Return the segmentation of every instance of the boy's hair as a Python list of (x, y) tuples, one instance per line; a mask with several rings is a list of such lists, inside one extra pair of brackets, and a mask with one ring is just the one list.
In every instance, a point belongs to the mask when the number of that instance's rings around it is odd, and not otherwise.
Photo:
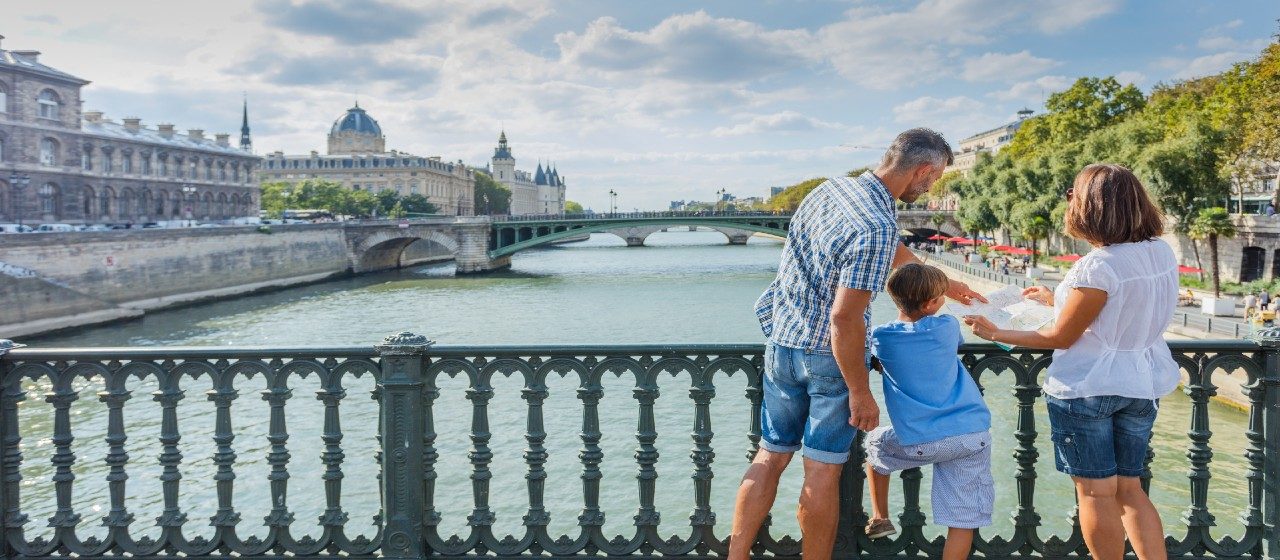
[(909, 315), (921, 312), (927, 302), (945, 294), (949, 286), (949, 280), (941, 270), (933, 266), (915, 263), (909, 263), (895, 270), (889, 277), (887, 281), (887, 290), (900, 310)]

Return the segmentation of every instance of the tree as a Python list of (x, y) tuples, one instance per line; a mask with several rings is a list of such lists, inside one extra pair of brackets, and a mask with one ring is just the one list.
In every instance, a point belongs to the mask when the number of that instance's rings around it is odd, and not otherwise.
[(1032, 251), (1032, 267), (1038, 266), (1038, 240), (1047, 238), (1053, 231), (1051, 222), (1048, 217), (1040, 214), (1036, 214), (1028, 217), (1020, 224), (1022, 237), (1031, 241)]
[(564, 213), (569, 214), (580, 214), (584, 213), (584, 207), (579, 203), (574, 201), (570, 201), (566, 200), (565, 204)]
[(1203, 208), (1197, 215), (1190, 228), (1190, 236), (1195, 239), (1204, 239), (1208, 241), (1210, 249), (1214, 295), (1215, 299), (1221, 296), (1218, 245), (1219, 237), (1232, 238), (1236, 235), (1236, 229), (1226, 209), (1222, 207)]
[(976, 199), (971, 201), (965, 200), (956, 213), (956, 217), (964, 231), (971, 233), (976, 248), (979, 233), (983, 231), (991, 231), (1000, 225), (992, 211), (988, 199)]
[(404, 211), (408, 214), (435, 214), (439, 213), (439, 208), (434, 204), (429, 201), (428, 197), (418, 193), (414, 193), (400, 199), (399, 203)]
[(1141, 91), (1131, 84), (1122, 86), (1114, 77), (1099, 78), (1093, 77), (1081, 77), (1067, 90), (1051, 94), (1046, 101), (1047, 113), (1024, 122), (1009, 145), (1001, 151), (1007, 151), (1012, 158), (1019, 159), (1029, 158), (1040, 154), (1047, 148), (1081, 140), (1092, 131), (1107, 127), (1139, 111), (1145, 106), (1146, 101)]
[(474, 198), (477, 213), (482, 213), (488, 215), (496, 215), (508, 214), (510, 210), (511, 191), (503, 185), (497, 182), (488, 174), (481, 172), (476, 172)]
[[(1218, 202), (1230, 193), (1229, 183), (1222, 177), (1216, 150), (1216, 134), (1204, 123), (1199, 123), (1188, 135), (1172, 138), (1148, 147), (1143, 153), (1136, 169), (1139, 176), (1150, 189), (1166, 213), (1173, 218), (1175, 233), (1190, 237), (1190, 230), (1200, 211), (1207, 206)], [(1192, 246), (1198, 268), (1203, 268), (1197, 244), (1193, 237)]]
[[(396, 207), (400, 200), (398, 192), (394, 190), (385, 189), (377, 192), (374, 196), (376, 200), (376, 207), (377, 215), (389, 216), (392, 210)], [(403, 208), (400, 210), (403, 212)]]
[(770, 200), (770, 206), (773, 210), (781, 212), (794, 212), (806, 196), (813, 190), (827, 180), (826, 178), (813, 178), (788, 187)]

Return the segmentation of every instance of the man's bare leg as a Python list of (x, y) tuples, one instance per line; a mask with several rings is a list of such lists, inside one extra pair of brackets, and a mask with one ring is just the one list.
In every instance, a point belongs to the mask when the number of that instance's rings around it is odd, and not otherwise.
[(805, 475), (797, 515), (802, 535), (802, 556), (807, 560), (823, 560), (831, 558), (838, 521), (839, 507), (839, 482), (843, 465), (837, 464), (829, 464), (805, 458), (804, 463)]
[(872, 519), (888, 519), (888, 493), (890, 485), (890, 476), (877, 473), (872, 466), (868, 463), (866, 469), (869, 491), (871, 499), (872, 515)]
[(758, 452), (743, 478), (736, 496), (728, 557), (731, 560), (744, 560), (748, 558), (757, 533), (770, 510), (776, 497), (779, 478), (791, 460), (792, 453), (774, 453), (761, 448)]

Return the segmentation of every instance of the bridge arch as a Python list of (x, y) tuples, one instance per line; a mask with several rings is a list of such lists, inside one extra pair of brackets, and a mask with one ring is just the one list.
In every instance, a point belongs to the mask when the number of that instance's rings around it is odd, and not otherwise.
[(698, 226), (722, 231), (733, 244), (736, 238), (745, 244), (745, 238), (754, 233), (765, 233), (785, 238), (790, 216), (771, 219), (758, 218), (746, 221), (687, 218), (583, 221), (579, 223), (567, 222), (556, 224), (522, 224), (518, 222), (495, 224), (491, 238), (489, 256), (493, 258), (509, 256), (518, 252), (563, 241), (572, 237), (593, 233), (611, 233), (627, 240), (629, 245), (641, 245), (644, 237), (671, 226)]
[(378, 231), (359, 241), (352, 251), (352, 272), (361, 273), (398, 268), (403, 265), (402, 258), (406, 249), (415, 242), (424, 241), (441, 246), (451, 254), (456, 254), (460, 245), (459, 240), (448, 233), (435, 229), (418, 229), (411, 228), (402, 230), (390, 230)]

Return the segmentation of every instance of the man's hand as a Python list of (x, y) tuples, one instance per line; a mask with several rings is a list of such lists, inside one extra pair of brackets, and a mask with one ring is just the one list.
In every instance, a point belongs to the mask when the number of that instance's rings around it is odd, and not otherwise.
[(878, 426), (880, 411), (870, 391), (849, 391), (850, 425), (864, 432), (869, 432)]
[(965, 305), (969, 305), (975, 300), (984, 303), (989, 302), (984, 296), (974, 291), (965, 283), (957, 280), (951, 279), (949, 285), (946, 296)]

